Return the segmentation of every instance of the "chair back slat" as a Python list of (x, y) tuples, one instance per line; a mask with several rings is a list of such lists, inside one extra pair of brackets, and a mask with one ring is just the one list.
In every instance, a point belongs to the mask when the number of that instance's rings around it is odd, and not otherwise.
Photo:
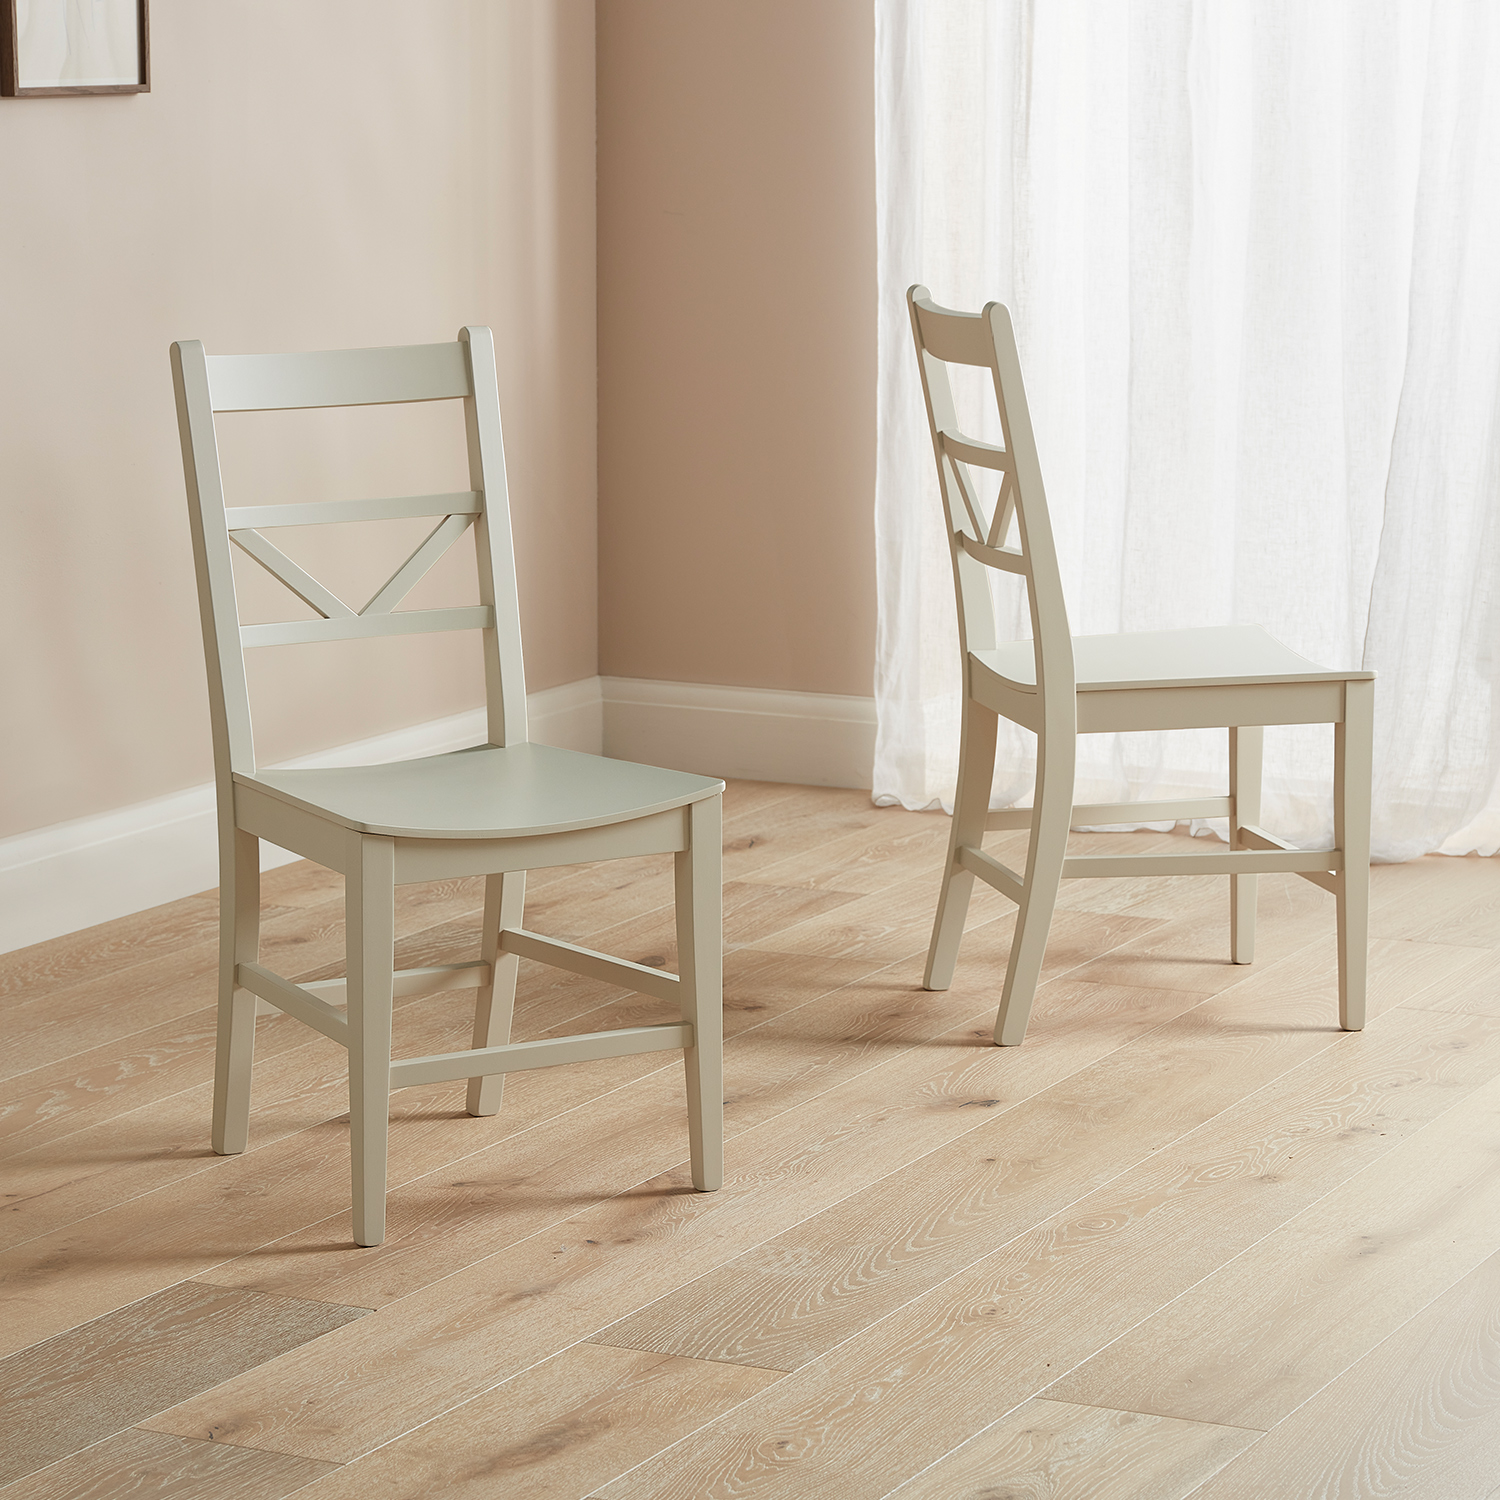
[(387, 520), (478, 513), (482, 508), (482, 496), (473, 491), (382, 499), (352, 500), (226, 508), (226, 524), (231, 535), (235, 530), (330, 524), (369, 520)]
[[(1036, 665), (1035, 685), (1048, 703), (1043, 713), (1075, 714), (1075, 685), (1071, 636), (1042, 479), (1011, 320), (1005, 306), (992, 302), (978, 315), (937, 307), (925, 287), (915, 286), (908, 291), (909, 308), (953, 563), (963, 653), (996, 645), (995, 615), (986, 574), (995, 569), (1021, 576), (1026, 583)], [(991, 373), (1005, 447), (1001, 448), (967, 437), (960, 431), (947, 367), (950, 363), (983, 367)], [(967, 469), (971, 465), (1003, 474), (992, 517), (982, 517)], [(1017, 549), (1001, 545), (1014, 514), (1021, 542)]]
[(267, 623), (242, 626), (239, 631), (243, 647), (250, 648), (474, 629), (493, 629), (495, 618), (493, 607), (480, 605), (453, 607), (375, 615), (351, 615), (327, 619)]
[(352, 617), (355, 612), (317, 580), (313, 578), (269, 541), (254, 530), (238, 530), (230, 533), (230, 540), (324, 618)]
[(284, 354), (205, 356), (214, 412), (291, 409), (400, 403), (466, 397), (469, 393), (469, 378), (462, 344), (448, 344)]
[(938, 442), (943, 452), (953, 460), (1000, 472), (1009, 472), (1012, 467), (1010, 456), (1006, 450), (962, 435), (956, 432), (940, 430), (937, 435)]
[(366, 604), (360, 612), (360, 616), (369, 617), (390, 613), (476, 519), (473, 514), (449, 515), (431, 532), (405, 562)]
[[(284, 355), (208, 356), (198, 341), (179, 342), (171, 350), (210, 690), (217, 776), (222, 792), (235, 773), (254, 775), (255, 761), (243, 651), (250, 648), (475, 629), (483, 632), (490, 744), (518, 744), (527, 736), (519, 614), (492, 337), (487, 328), (464, 328), (452, 344)], [(214, 423), (215, 412), (422, 401), (460, 398), (465, 407), (470, 489), (458, 492), (377, 499), (226, 508)], [(438, 524), (358, 613), (261, 534), (261, 528), (424, 517), (438, 517)], [(397, 610), (405, 596), (471, 525), (476, 527), (479, 604), (452, 608)], [(317, 612), (319, 619), (240, 625), (230, 545), (237, 546)]]

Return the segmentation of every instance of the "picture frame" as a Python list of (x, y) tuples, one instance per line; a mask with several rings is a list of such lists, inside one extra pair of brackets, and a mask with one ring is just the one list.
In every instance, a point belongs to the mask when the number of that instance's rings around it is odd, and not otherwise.
[(19, 98), (150, 92), (148, 0), (0, 0), (0, 98)]

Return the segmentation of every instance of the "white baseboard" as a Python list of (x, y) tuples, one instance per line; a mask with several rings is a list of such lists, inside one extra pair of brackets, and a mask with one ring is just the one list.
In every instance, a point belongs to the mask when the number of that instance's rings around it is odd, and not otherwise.
[[(544, 743), (706, 774), (816, 785), (869, 787), (873, 762), (874, 708), (872, 699), (594, 676), (528, 696), (531, 737)], [(211, 783), (119, 809), (0, 840), (0, 953), (166, 903), (217, 884), (215, 800)], [(477, 709), (286, 762), (289, 767), (370, 764), (436, 754), (478, 743), (484, 739), (484, 711)], [(262, 867), (273, 868), (297, 857), (263, 842)]]
[(605, 677), (603, 683), (605, 753), (618, 758), (720, 776), (814, 785), (862, 788), (871, 787), (876, 717), (872, 698)]

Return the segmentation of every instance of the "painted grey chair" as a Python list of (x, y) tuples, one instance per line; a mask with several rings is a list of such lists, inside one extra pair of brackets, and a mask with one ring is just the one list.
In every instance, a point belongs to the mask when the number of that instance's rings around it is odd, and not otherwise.
[[(220, 848), (221, 952), (213, 1149), (230, 1155), (246, 1148), (257, 996), (348, 1049), (354, 1240), (369, 1247), (384, 1238), (389, 1092), (394, 1089), (467, 1077), (469, 1114), (495, 1114), (506, 1072), (660, 1050), (681, 1051), (685, 1057), (692, 1180), (703, 1191), (722, 1183), (721, 781), (529, 743), (523, 664), (492, 336), (473, 326), (449, 344), (295, 354), (208, 356), (196, 340), (171, 346), (211, 701)], [(243, 649), (464, 628), (483, 631), (489, 743), (469, 750), (382, 766), (277, 771), (256, 767)], [(461, 399), (466, 417), (470, 491), (388, 499), (226, 508), (217, 451), (214, 413)], [(525, 870), (671, 851), (675, 856), (680, 977), (548, 938), (523, 928)], [(342, 873), (346, 881), (347, 978), (297, 985), (258, 963), (260, 838)], [(518, 958), (523, 956), (680, 1004), (679, 1022), (519, 1043), (509, 1041)], [(361, 610), (352, 609), (288, 558), (262, 532), (281, 527), (423, 516), (439, 518), (428, 538)], [(487, 877), (480, 958), (410, 971), (393, 969), (395, 885), (473, 875)], [(392, 999), (463, 988), (478, 989), (472, 1049), (439, 1056), (392, 1060)], [(402, 598), (470, 525), (475, 526), (479, 604), (464, 608), (397, 610)], [(240, 625), (230, 558), (234, 543), (314, 609), (316, 620)]]
[[(993, 301), (977, 315), (939, 308), (924, 286), (913, 286), (908, 303), (950, 541), (963, 657), (963, 729), (955, 809), (924, 985), (939, 991), (951, 983), (975, 876), (1019, 904), (996, 1028), (997, 1044), (1018, 1045), (1024, 1038), (1061, 878), (1220, 874), (1231, 876), (1231, 958), (1245, 964), (1253, 958), (1257, 874), (1292, 871), (1335, 894), (1337, 913), (1340, 1025), (1352, 1031), (1364, 1027), (1367, 964), (1373, 673), (1321, 669), (1254, 625), (1101, 636), (1072, 637), (1011, 320), (1006, 307)], [(1229, 795), (1185, 800), (1075, 806), (1074, 779), (1078, 734), (1227, 726), (1229, 741)], [(1333, 723), (1335, 848), (1303, 852), (1259, 826), (1263, 725)], [(1223, 852), (1069, 857), (1065, 849), (1070, 826), (1220, 816), (1229, 819), (1229, 848)], [(989, 811), (999, 715), (1037, 734), (1036, 788), (1032, 808)], [(1004, 440), (1003, 449), (961, 434), (947, 371), (948, 364), (980, 367), (991, 374)], [(1033, 639), (999, 642), (987, 575), (997, 570), (1025, 580)], [(981, 849), (985, 831), (1022, 828), (1031, 832), (1024, 874), (1010, 870)], [(1001, 474), (993, 514), (984, 516), (970, 466)], [(1019, 546), (1005, 545), (1014, 518)]]

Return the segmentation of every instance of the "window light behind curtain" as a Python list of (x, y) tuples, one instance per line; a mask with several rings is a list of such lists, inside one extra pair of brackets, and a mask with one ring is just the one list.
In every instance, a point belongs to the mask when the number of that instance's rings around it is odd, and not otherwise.
[[(939, 303), (971, 310), (1002, 299), (1014, 313), (1075, 634), (1256, 622), (1317, 662), (1374, 668), (1377, 682), (1375, 850), (1382, 859), (1500, 845), (1500, 803), (1484, 811), (1500, 765), (1500, 79), (1500, 3), (1415, 0), (875, 0), (880, 324), (876, 799), (916, 807), (951, 804), (959, 734), (958, 663), (950, 566), (903, 295), (924, 281)], [(1224, 788), (1225, 735), (1206, 731), (1081, 738), (1080, 801)], [(1265, 821), (1307, 844), (1330, 837), (1331, 730), (1268, 730)], [(994, 805), (1030, 800), (1034, 740), (1003, 720)], [(1029, 634), (1020, 584), (996, 582), (1002, 633)]]

